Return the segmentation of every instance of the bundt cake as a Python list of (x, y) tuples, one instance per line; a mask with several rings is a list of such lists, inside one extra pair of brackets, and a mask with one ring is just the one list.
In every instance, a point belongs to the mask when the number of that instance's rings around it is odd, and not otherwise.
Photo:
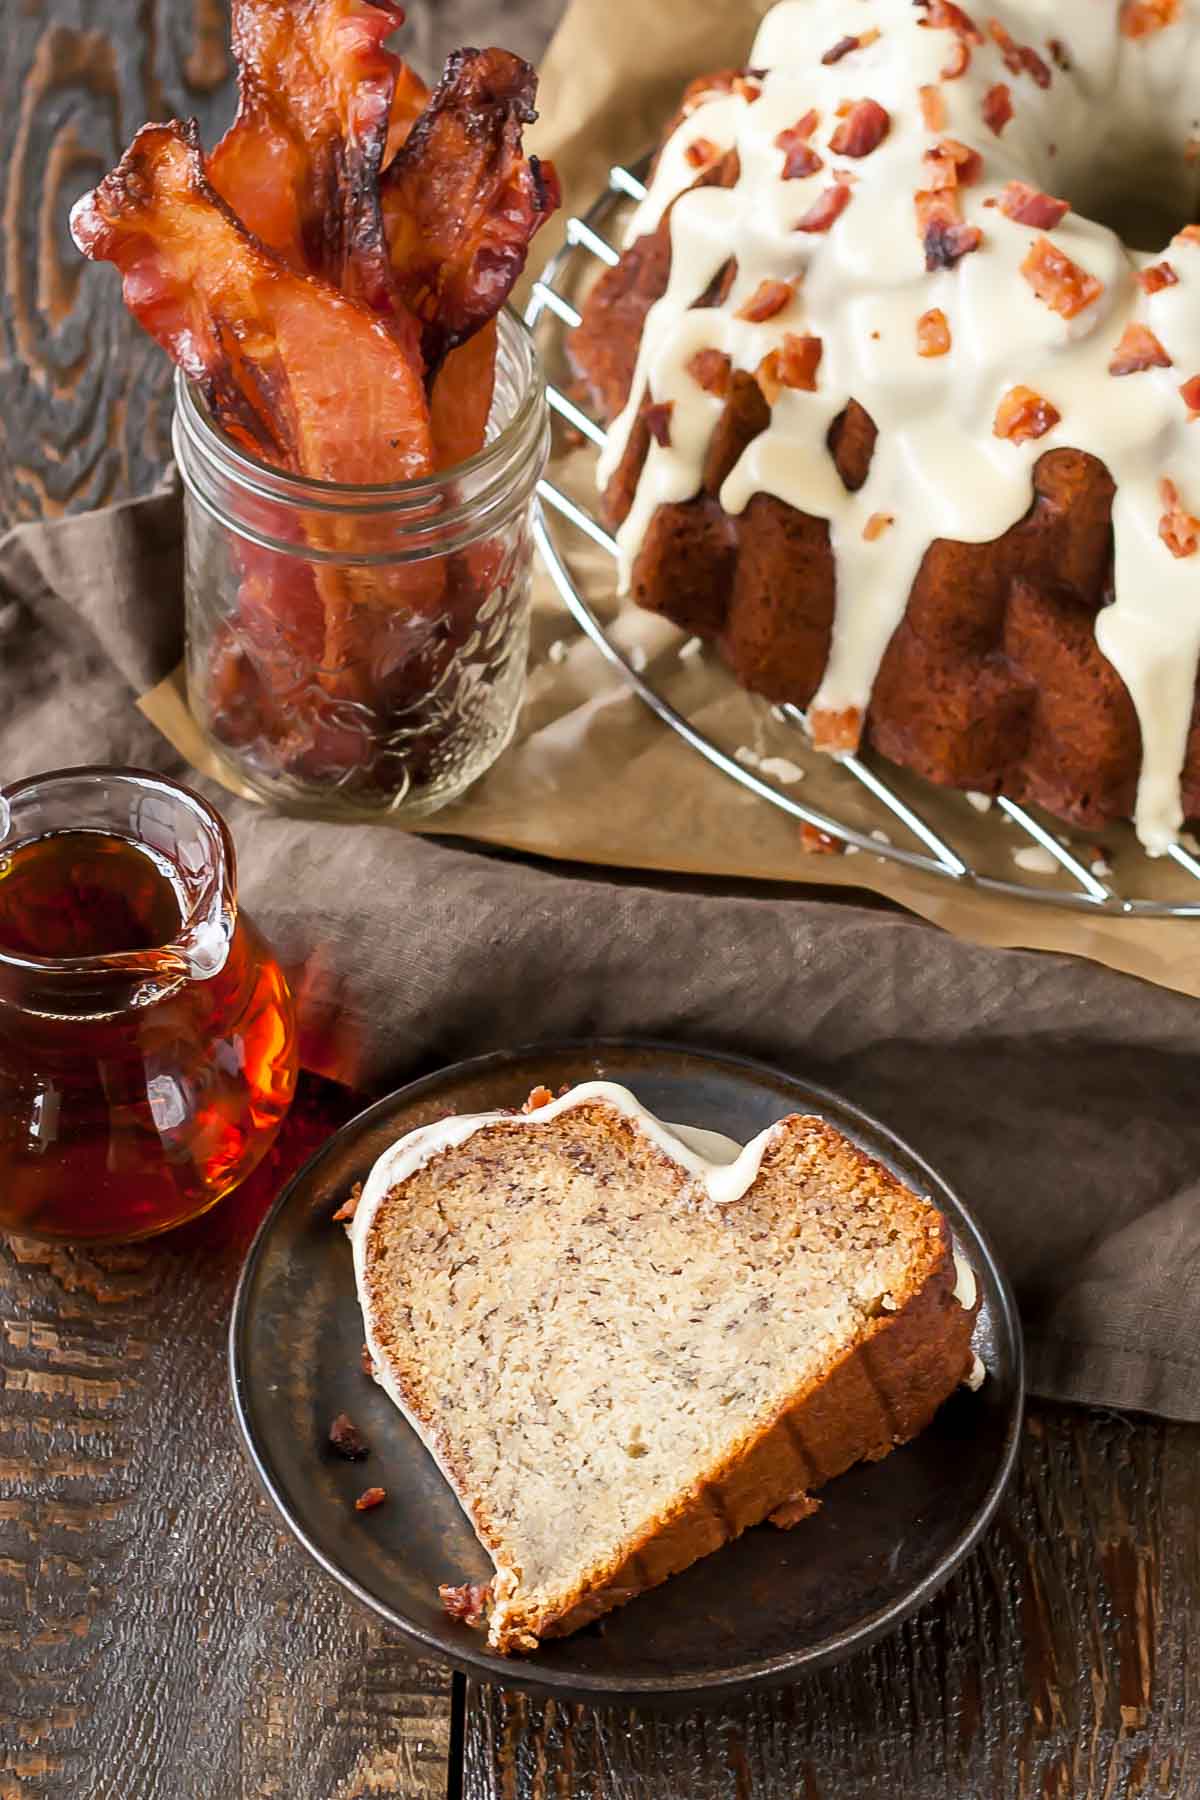
[(807, 706), (814, 744), (835, 753), (863, 742), (933, 781), (1032, 802), (1087, 828), (1132, 816), (1145, 847), (1161, 854), (1200, 807), (1200, 559), (1200, 225), (1200, 31), (1198, 0), (994, 0), (987, 16), (938, 0), (784, 0), (763, 21), (747, 68), (694, 82), (663, 144), (621, 260), (593, 288), (571, 346), (576, 371), (611, 428), (599, 473), (619, 543), (621, 588), (690, 631), (715, 640), (740, 683), (772, 699)]

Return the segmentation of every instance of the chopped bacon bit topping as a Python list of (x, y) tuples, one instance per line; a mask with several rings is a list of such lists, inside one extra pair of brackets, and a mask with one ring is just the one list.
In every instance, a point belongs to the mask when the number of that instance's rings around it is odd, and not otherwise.
[(1200, 243), (1200, 225), (1190, 224), (1185, 226), (1176, 234), (1171, 242)]
[(769, 279), (761, 281), (755, 291), (738, 310), (736, 316), (741, 319), (756, 323), (765, 321), (776, 315), (788, 305), (794, 296), (794, 286), (791, 282)]
[(674, 402), (652, 402), (642, 407), (641, 416), (655, 442), (663, 447), (669, 447), (671, 440), (671, 420), (674, 408)]
[(723, 153), (720, 147), (709, 138), (699, 137), (690, 143), (685, 152), (686, 159), (691, 166), (697, 168), (705, 168), (717, 161)]
[(777, 354), (779, 378), (784, 386), (804, 391), (816, 391), (816, 375), (823, 355), (823, 343), (820, 337), (807, 334), (786, 333)]
[(702, 349), (694, 354), (686, 365), (687, 372), (705, 392), (722, 397), (728, 393), (731, 381), (732, 364), (729, 356), (717, 349)]
[(1122, 0), (1119, 17), (1120, 31), (1126, 38), (1135, 39), (1155, 34), (1178, 20), (1180, 9), (1180, 0)]
[(864, 540), (871, 542), (876, 541), (888, 529), (895, 523), (894, 515), (882, 512), (875, 512), (869, 517), (864, 526), (862, 534)]
[(952, 342), (950, 329), (945, 313), (939, 308), (933, 308), (922, 314), (917, 323), (917, 349), (920, 356), (928, 358), (939, 357), (950, 352)]
[(1015, 75), (1029, 73), (1037, 84), (1044, 89), (1050, 86), (1052, 78), (1050, 69), (1037, 52), (1030, 46), (1018, 44), (1004, 26), (994, 18), (989, 21), (989, 32), (1000, 49), (1005, 66)]
[(1183, 383), (1179, 388), (1179, 392), (1192, 415), (1200, 415), (1200, 375), (1195, 375)]
[(1138, 273), (1137, 278), (1139, 284), (1148, 295), (1152, 295), (1166, 287), (1177, 284), (1179, 277), (1171, 264), (1165, 260), (1157, 264), (1149, 266)]
[(1200, 545), (1200, 521), (1184, 509), (1175, 483), (1164, 476), (1159, 483), (1160, 497), (1164, 510), (1159, 522), (1159, 535), (1174, 557), (1183, 558), (1194, 554)]
[(796, 229), (807, 232), (823, 232), (829, 230), (839, 217), (851, 199), (851, 188), (842, 181), (826, 189), (797, 223)]
[(945, 101), (940, 89), (936, 84), (927, 84), (919, 87), (919, 97), (923, 122), (926, 128), (932, 131), (941, 131), (945, 123)]
[(383, 1503), (387, 1497), (385, 1488), (378, 1486), (372, 1486), (359, 1495), (355, 1502), (355, 1510), (360, 1512), (373, 1509)]
[(829, 139), (829, 148), (836, 154), (860, 158), (872, 153), (886, 137), (890, 127), (890, 116), (886, 110), (872, 99), (864, 98), (853, 103)]
[(982, 116), (989, 129), (999, 136), (1013, 115), (1011, 91), (1006, 83), (998, 83), (990, 87), (984, 97), (982, 104)]
[(748, 104), (752, 104), (760, 98), (763, 90), (761, 82), (743, 75), (738, 75), (732, 83), (732, 92), (740, 97)]
[(970, 185), (977, 180), (982, 166), (982, 158), (979, 152), (952, 138), (945, 138), (926, 151), (923, 161), (927, 187), (934, 190), (947, 189)]
[(808, 822), (803, 822), (800, 837), (802, 850), (807, 854), (841, 855), (845, 853), (845, 844), (828, 833)]
[(955, 43), (946, 62), (939, 71), (941, 79), (948, 81), (960, 78), (968, 71), (971, 59), (971, 47), (965, 38), (958, 38)]
[(926, 17), (918, 23), (926, 27), (950, 29), (966, 41), (981, 44), (985, 41), (983, 35), (966, 12), (951, 0), (930, 0), (926, 12)]
[(918, 225), (924, 249), (926, 270), (931, 272), (955, 267), (963, 256), (978, 249), (983, 239), (982, 230), (962, 221), (957, 191), (952, 189), (930, 191), (918, 191), (915, 197)]
[(491, 1584), (466, 1583), (459, 1585), (438, 1585), (439, 1598), (447, 1615), (472, 1627), (478, 1626), (483, 1620), (486, 1608), (491, 1598)]
[(823, 353), (822, 338), (805, 334), (786, 333), (780, 346), (769, 352), (762, 360), (756, 373), (756, 379), (769, 404), (773, 404), (783, 387), (810, 392), (816, 391), (816, 377)]
[(1124, 376), (1156, 367), (1171, 367), (1172, 360), (1154, 333), (1144, 324), (1133, 322), (1127, 325), (1108, 365), (1109, 373), (1114, 376)]
[(349, 1460), (363, 1460), (369, 1453), (369, 1445), (347, 1414), (341, 1413), (334, 1419), (328, 1434), (328, 1440), (332, 1448), (339, 1454)]
[(994, 436), (1017, 443), (1042, 437), (1060, 422), (1061, 415), (1053, 405), (1027, 386), (1018, 385), (1008, 391), (999, 404), (993, 426)]
[(872, 28), (856, 36), (852, 35), (842, 36), (821, 58), (822, 64), (828, 66), (836, 64), (853, 51), (864, 48), (879, 39), (880, 33), (877, 28)]
[(1035, 242), (1021, 265), (1021, 272), (1039, 298), (1066, 319), (1074, 318), (1103, 293), (1103, 283), (1077, 264), (1047, 238), (1042, 237)]
[(1030, 184), (1019, 180), (1011, 180), (1006, 185), (1000, 198), (1000, 208), (1011, 220), (1042, 230), (1054, 229), (1070, 209), (1070, 202), (1047, 195)]
[(534, 1087), (520, 1109), (523, 1114), (530, 1114), (551, 1103), (554, 1097), (551, 1091), (542, 1084)]
[(810, 110), (793, 126), (785, 129), (776, 136), (775, 145), (786, 153), (782, 176), (784, 180), (800, 178), (813, 174), (823, 167), (823, 161), (808, 141), (819, 120), (819, 114), (814, 110)]
[(364, 1343), (361, 1348), (360, 1355), (360, 1365), (363, 1373), (369, 1377), (374, 1378), (377, 1372), (375, 1363), (370, 1353), (368, 1345)]
[(1057, 38), (1049, 38), (1046, 43), (1047, 50), (1056, 67), (1062, 72), (1069, 72), (1072, 66), (1070, 55), (1063, 41)]
[(347, 1198), (332, 1216), (332, 1222), (347, 1223), (353, 1220), (362, 1194), (362, 1181), (354, 1183)]
[(808, 722), (811, 739), (815, 748), (821, 751), (834, 753), (857, 750), (861, 739), (863, 716), (860, 709), (851, 707), (839, 711), (819, 710), (810, 713)]

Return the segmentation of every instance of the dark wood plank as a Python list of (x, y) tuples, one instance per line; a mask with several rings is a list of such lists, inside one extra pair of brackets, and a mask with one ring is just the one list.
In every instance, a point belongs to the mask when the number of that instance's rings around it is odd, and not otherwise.
[(1027, 1424), (1018, 1485), (988, 1539), (937, 1599), (876, 1649), (793, 1688), (711, 1712), (652, 1716), (538, 1702), (492, 1689), (469, 1689), (464, 1794), (474, 1800), (764, 1800), (1112, 1800), (1154, 1795), (1183, 1800), (1200, 1793), (1200, 1430), (1037, 1405)]
[(288, 1539), (241, 1453), (228, 1401), (225, 1346), (231, 1290), (250, 1234), (288, 1171), (325, 1137), (347, 1105), (313, 1082), (270, 1165), (206, 1220), (157, 1244), (100, 1252), (57, 1248), (18, 1237), (0, 1241), (0, 1798), (105, 1795), (122, 1800), (192, 1800), (192, 1796), (436, 1800), (445, 1794), (449, 1723), (449, 1672), (413, 1658), (400, 1639), (343, 1595)]

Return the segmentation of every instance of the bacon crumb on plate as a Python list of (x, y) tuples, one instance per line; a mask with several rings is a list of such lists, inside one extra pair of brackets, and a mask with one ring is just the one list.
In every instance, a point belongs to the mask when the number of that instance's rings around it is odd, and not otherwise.
[(476, 1627), (483, 1622), (488, 1604), (491, 1598), (491, 1584), (464, 1583), (459, 1585), (443, 1584), (438, 1587), (439, 1598), (447, 1615), (471, 1627)]
[(366, 1511), (374, 1509), (385, 1502), (387, 1497), (386, 1490), (380, 1486), (372, 1486), (359, 1495), (354, 1503), (356, 1511)]
[(332, 1216), (332, 1222), (343, 1223), (348, 1223), (353, 1220), (359, 1203), (361, 1199), (363, 1183), (359, 1181), (354, 1183), (347, 1198)]
[(543, 1085), (538, 1085), (533, 1088), (521, 1108), (522, 1113), (529, 1114), (544, 1107), (552, 1102), (554, 1097), (551, 1091)]
[(328, 1433), (329, 1444), (340, 1455), (349, 1460), (363, 1460), (369, 1453), (369, 1445), (347, 1414), (341, 1413), (333, 1420)]

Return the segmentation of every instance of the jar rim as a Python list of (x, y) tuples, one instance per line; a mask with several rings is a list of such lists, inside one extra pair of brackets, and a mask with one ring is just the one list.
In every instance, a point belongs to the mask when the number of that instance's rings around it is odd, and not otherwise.
[[(145, 971), (153, 964), (159, 970), (162, 957), (174, 953), (179, 957), (183, 974), (187, 950), (210, 922), (214, 900), (224, 899), (231, 928), (236, 919), (236, 852), (227, 823), (216, 809), (191, 787), (159, 772), (126, 765), (88, 764), (42, 771), (0, 787), (0, 854), (4, 853), (13, 803), (33, 790), (87, 780), (118, 782), (144, 790), (157, 791), (186, 806), (212, 834), (219, 854), (215, 866), (187, 909), (172, 941), (140, 950), (57, 958), (25, 955), (0, 947), (0, 967), (44, 976), (95, 975), (131, 976)], [(94, 829), (84, 824), (78, 829)]]
[(397, 483), (375, 484), (341, 483), (281, 469), (240, 448), (212, 421), (199, 395), (197, 384), (177, 368), (174, 381), (177, 421), (201, 454), (218, 463), (223, 471), (242, 488), (275, 500), (286, 500), (313, 510), (346, 511), (347, 503), (369, 501), (373, 508), (392, 510), (436, 504), (448, 486), (467, 476), (484, 476), (502, 467), (527, 436), (535, 419), (540, 420), (546, 384), (540, 357), (528, 326), (508, 304), (498, 314), (499, 330), (522, 356), (523, 378), (520, 401), (509, 422), (473, 456), (444, 470)]

